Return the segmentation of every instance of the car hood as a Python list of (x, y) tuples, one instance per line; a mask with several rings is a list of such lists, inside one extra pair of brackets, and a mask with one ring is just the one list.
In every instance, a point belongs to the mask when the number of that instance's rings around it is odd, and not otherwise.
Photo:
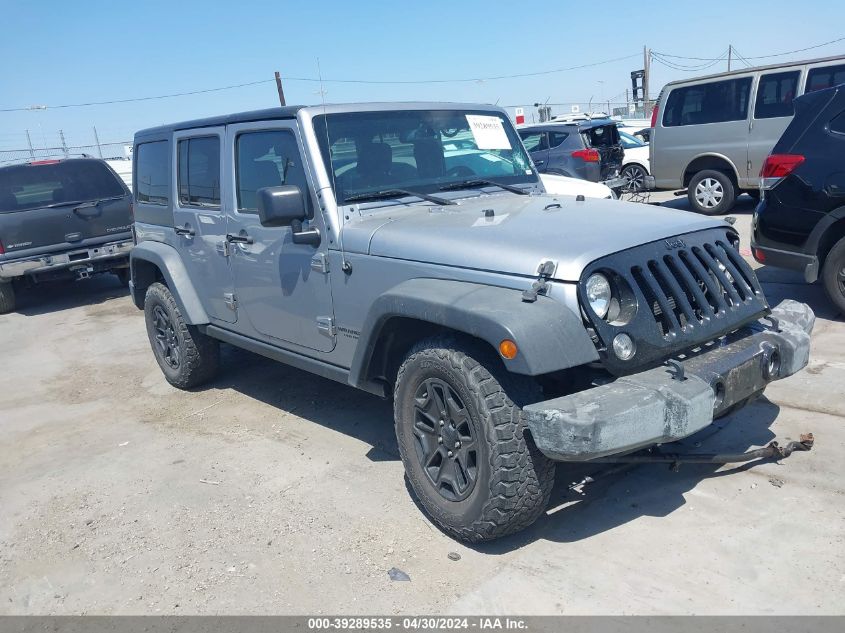
[(502, 194), (463, 199), (457, 205), (445, 206), (413, 204), (383, 208), (347, 222), (343, 230), (343, 243), (346, 250), (375, 256), (534, 277), (542, 260), (553, 260), (557, 264), (554, 278), (564, 281), (577, 281), (586, 265), (598, 258), (648, 242), (717, 226), (728, 227), (724, 222), (696, 214), (649, 205), (591, 198), (581, 201), (563, 196)]

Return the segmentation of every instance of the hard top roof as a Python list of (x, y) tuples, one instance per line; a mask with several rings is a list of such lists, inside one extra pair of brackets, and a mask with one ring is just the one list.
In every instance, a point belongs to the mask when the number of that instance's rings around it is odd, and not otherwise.
[(332, 104), (305, 106), (301, 105), (280, 107), (222, 115), (185, 121), (148, 128), (136, 132), (136, 137), (159, 136), (175, 131), (267, 120), (294, 119), (300, 110), (306, 110), (314, 116), (324, 113), (329, 114), (345, 112), (356, 112), (402, 110), (492, 110), (504, 112), (500, 107), (487, 104), (476, 104), (433, 102), (375, 102), (371, 103), (358, 103)]

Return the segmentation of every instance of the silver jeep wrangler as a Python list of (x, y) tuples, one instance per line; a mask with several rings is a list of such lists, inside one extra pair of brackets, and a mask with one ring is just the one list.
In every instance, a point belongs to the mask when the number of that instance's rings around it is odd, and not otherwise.
[(685, 438), (761, 393), (770, 381), (791, 375), (807, 365), (814, 315), (807, 306), (789, 301), (771, 310), (754, 273), (737, 251), (738, 235), (729, 224), (698, 215), (617, 201), (548, 195), (504, 110), (492, 106), (420, 103), (290, 107), (216, 117), (144, 130), (135, 136), (135, 247), (131, 254), (131, 287), (135, 304), (145, 312), (147, 332), (157, 361), (170, 384), (188, 390), (214, 378), (222, 341), (393, 400), (398, 448), (414, 493), (439, 527), (456, 538), (477, 543), (528, 527), (544, 510), (553, 485), (555, 460), (585, 461)]

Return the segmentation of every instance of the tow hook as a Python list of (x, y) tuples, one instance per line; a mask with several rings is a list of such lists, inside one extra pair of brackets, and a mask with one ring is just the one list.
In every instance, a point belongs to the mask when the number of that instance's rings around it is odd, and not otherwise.
[(740, 463), (758, 460), (774, 459), (778, 460), (789, 457), (793, 452), (810, 451), (814, 444), (814, 435), (810, 433), (800, 435), (799, 441), (790, 441), (783, 447), (776, 441), (772, 441), (765, 447), (738, 454), (722, 453), (665, 453), (656, 448), (646, 452), (600, 458), (589, 461), (596, 463), (639, 464), (648, 463), (669, 463), (671, 470), (678, 471), (682, 463), (708, 463), (717, 464)]

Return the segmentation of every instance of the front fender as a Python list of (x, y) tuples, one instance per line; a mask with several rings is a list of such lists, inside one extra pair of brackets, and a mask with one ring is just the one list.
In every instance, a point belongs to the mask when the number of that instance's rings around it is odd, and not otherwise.
[(187, 323), (194, 325), (209, 323), (209, 319), (179, 254), (171, 245), (153, 241), (142, 241), (132, 249), (130, 254), (131, 284), (133, 300), (138, 308), (143, 308), (144, 295), (147, 287), (157, 280), (147, 264), (157, 267), (163, 277)]
[(368, 312), (352, 362), (349, 381), (353, 386), (363, 386), (370, 378), (370, 364), (382, 330), (391, 318), (400, 317), (409, 318), (455, 330), (485, 341), (497, 350), (501, 341), (507, 338), (516, 342), (519, 352), (513, 360), (503, 359), (505, 367), (514, 374), (539, 375), (599, 360), (597, 351), (580, 318), (565, 305), (540, 294), (535, 302), (523, 302), (521, 290), (457, 281), (422, 278), (409, 280), (394, 287), (376, 299)]

